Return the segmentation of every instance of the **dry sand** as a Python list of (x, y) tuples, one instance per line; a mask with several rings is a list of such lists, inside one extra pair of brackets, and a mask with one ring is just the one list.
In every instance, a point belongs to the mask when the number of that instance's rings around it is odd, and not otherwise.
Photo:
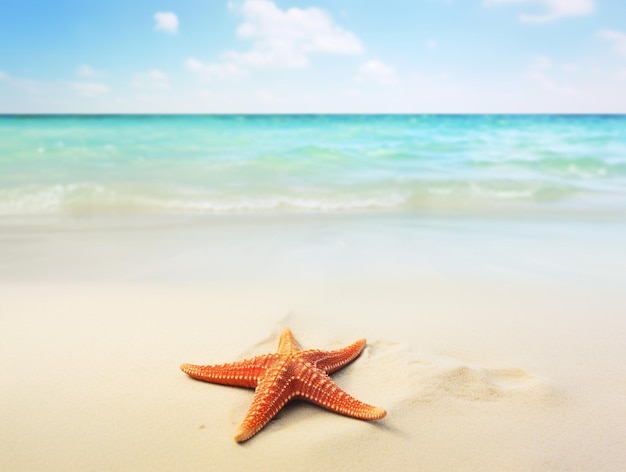
[[(626, 304), (619, 288), (576, 288), (554, 283), (435, 280), (421, 280), (370, 284), (364, 281), (275, 284), (186, 285), (4, 284), (0, 286), (1, 356), (0, 471), (60, 470), (443, 470), (518, 471), (561, 470), (626, 471)], [(341, 387), (361, 400), (387, 409), (384, 420), (368, 423), (344, 417), (306, 403), (293, 403), (253, 439), (239, 446), (232, 438), (252, 399), (252, 391), (189, 380), (177, 367), (182, 363), (220, 363), (275, 350), (279, 331), (289, 325), (303, 348), (335, 348), (365, 336), (369, 342), (361, 358), (332, 376)]]

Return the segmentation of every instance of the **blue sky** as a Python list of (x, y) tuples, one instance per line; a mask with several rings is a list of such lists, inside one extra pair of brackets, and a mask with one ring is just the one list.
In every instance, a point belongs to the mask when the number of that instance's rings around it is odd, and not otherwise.
[(380, 112), (423, 113), (626, 112), (626, 2), (622, 0), (192, 0), (177, 1), (115, 0), (3, 0), (0, 9), (0, 112), (9, 113), (169, 113)]

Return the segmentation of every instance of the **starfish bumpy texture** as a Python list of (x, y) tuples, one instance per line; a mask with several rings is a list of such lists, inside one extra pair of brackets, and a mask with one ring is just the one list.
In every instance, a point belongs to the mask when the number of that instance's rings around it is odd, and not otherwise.
[(242, 442), (252, 437), (268, 423), (286, 403), (293, 399), (303, 399), (335, 412), (363, 420), (374, 420), (383, 418), (387, 413), (384, 409), (366, 404), (354, 398), (345, 392), (332, 381), (328, 374), (335, 372), (357, 358), (365, 346), (364, 338), (344, 348), (330, 351), (314, 350), (301, 350), (289, 328), (281, 333), (277, 353), (258, 356), (238, 362), (216, 365), (201, 366), (188, 364), (181, 365), (181, 369), (191, 377), (208, 382), (242, 387), (255, 388), (255, 395), (248, 412), (235, 437), (236, 442)]

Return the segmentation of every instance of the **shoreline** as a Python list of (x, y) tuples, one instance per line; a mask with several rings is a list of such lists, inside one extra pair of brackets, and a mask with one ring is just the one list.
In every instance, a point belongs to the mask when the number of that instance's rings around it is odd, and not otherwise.
[(626, 224), (614, 219), (596, 221), (528, 219), (487, 220), (472, 218), (433, 217), (417, 218), (409, 214), (386, 214), (382, 215), (302, 215), (295, 218), (251, 216), (144, 218), (113, 217), (34, 219), (26, 223), (3, 224), (0, 238), (0, 282), (45, 283), (70, 282), (108, 284), (191, 284), (240, 283), (289, 280), (314, 283), (325, 280), (337, 281), (356, 279), (386, 282), (484, 278), (548, 282), (576, 286), (623, 286), (626, 264), (617, 255), (623, 252)]

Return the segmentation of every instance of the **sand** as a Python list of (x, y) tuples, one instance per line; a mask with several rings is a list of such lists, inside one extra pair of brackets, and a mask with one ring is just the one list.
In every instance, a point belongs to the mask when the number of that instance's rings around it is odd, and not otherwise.
[[(452, 278), (376, 281), (325, 278), (313, 282), (287, 281), (187, 284), (4, 282), (0, 286), (1, 345), (0, 471), (62, 470), (346, 470), (615, 471), (626, 470), (626, 300), (619, 286), (575, 286), (556, 282), (478, 278)], [(252, 399), (253, 391), (193, 381), (179, 370), (180, 363), (221, 363), (275, 350), (279, 331), (288, 325), (304, 348), (335, 348), (365, 336), (369, 344), (357, 361), (332, 376), (341, 387), (361, 400), (385, 408), (389, 413), (382, 421), (366, 422), (344, 417), (303, 402), (293, 402), (253, 439), (239, 446), (232, 438)]]

